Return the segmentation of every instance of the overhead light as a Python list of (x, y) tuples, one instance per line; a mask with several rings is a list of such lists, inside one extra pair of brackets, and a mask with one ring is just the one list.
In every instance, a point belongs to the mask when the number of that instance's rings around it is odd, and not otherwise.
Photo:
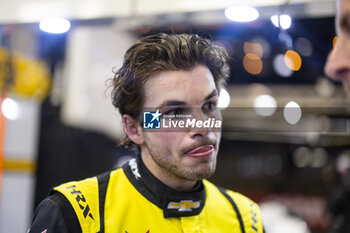
[(15, 120), (18, 118), (19, 114), (19, 107), (17, 103), (13, 99), (7, 98), (2, 102), (1, 109), (1, 110), (3, 114), (7, 119), (11, 120)]
[(287, 105), (286, 103), (283, 113), (285, 119), (289, 124), (294, 125), (299, 122), (300, 118), (301, 120), (302, 112), (301, 107), (296, 102), (292, 101), (290, 101)]
[(290, 16), (288, 15), (273, 15), (272, 17), (271, 15), (271, 20), (274, 25), (275, 26), (279, 28), (280, 26), (283, 29), (289, 29), (291, 26), (292, 20)]
[(261, 95), (257, 96), (254, 100), (253, 106), (256, 113), (261, 116), (271, 116), (275, 113), (277, 106), (277, 102), (275, 98), (273, 96), (264, 94), (266, 95)]
[(70, 23), (67, 19), (61, 18), (46, 18), (41, 21), (39, 26), (42, 31), (50, 33), (58, 34), (67, 32), (70, 28)]
[(229, 20), (239, 22), (250, 22), (255, 20), (258, 19), (259, 15), (259, 14), (258, 10), (250, 6), (234, 6), (227, 8), (225, 11), (225, 15)]
[(230, 95), (226, 89), (222, 88), (221, 87), (220, 94), (218, 100), (218, 106), (221, 110), (225, 109), (229, 106), (231, 98)]
[(299, 37), (295, 42), (295, 48), (298, 53), (304, 56), (311, 56), (313, 52), (313, 46), (311, 42), (307, 38)]
[(302, 60), (300, 56), (297, 52), (292, 50), (287, 50), (284, 56), (284, 59), (286, 66), (290, 69), (294, 71), (296, 71), (300, 70), (302, 64)]
[(274, 59), (273, 62), (273, 67), (275, 71), (279, 76), (284, 77), (288, 77), (292, 76), (293, 72), (293, 70), (289, 69), (286, 64), (285, 61), (285, 55), (283, 54), (277, 54)]

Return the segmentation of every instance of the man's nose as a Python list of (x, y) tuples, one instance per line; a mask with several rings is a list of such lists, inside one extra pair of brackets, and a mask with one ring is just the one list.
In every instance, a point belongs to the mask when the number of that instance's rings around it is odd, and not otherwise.
[[(195, 127), (192, 131), (191, 133), (194, 135), (198, 135), (207, 136), (209, 134), (210, 130), (210, 128), (204, 127), (199, 127), (201, 128)], [(208, 119), (208, 115), (207, 117), (199, 107), (197, 110), (196, 108), (193, 115), (197, 121), (199, 121), (203, 122)]]
[(340, 81), (350, 77), (350, 43), (349, 39), (339, 38), (338, 41), (336, 45), (328, 56), (327, 61), (325, 68), (325, 72), (328, 77), (334, 80)]

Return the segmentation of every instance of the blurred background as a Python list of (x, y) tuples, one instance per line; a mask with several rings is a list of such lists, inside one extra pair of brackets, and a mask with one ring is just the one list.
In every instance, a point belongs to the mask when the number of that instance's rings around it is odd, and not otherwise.
[(27, 232), (34, 209), (46, 196), (51, 188), (64, 182), (85, 178), (120, 166), (134, 154), (117, 145), (124, 135), (117, 111), (112, 107), (106, 82), (121, 65), (125, 51), (140, 37), (158, 32), (177, 33), (195, 33), (214, 40), (217, 45), (225, 47), (230, 55), (231, 76), (226, 90), (220, 97), (224, 120), (222, 141), (220, 149), (216, 174), (210, 179), (217, 184), (244, 194), (261, 204), (266, 233), (307, 233), (342, 232), (349, 213), (350, 167), (350, 151), (349, 100), (341, 84), (332, 82), (325, 77), (323, 69), (328, 53), (336, 42), (334, 23), (335, 0), (176, 0), (128, 0), (122, 1), (98, 0), (34, 0), (30, 1), (18, 0), (8, 1), (0, 0), (0, 86), (1, 90), (0, 121), (0, 232)]

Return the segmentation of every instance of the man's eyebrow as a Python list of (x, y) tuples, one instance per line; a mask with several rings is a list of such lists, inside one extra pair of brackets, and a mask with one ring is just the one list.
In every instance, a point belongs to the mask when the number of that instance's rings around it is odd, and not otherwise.
[(208, 96), (206, 96), (204, 100), (207, 100), (215, 96), (218, 96), (218, 94), (217, 90), (213, 90)]
[(174, 100), (169, 100), (164, 102), (157, 108), (161, 108), (165, 106), (182, 106), (186, 105), (186, 102)]
[[(175, 100), (169, 100), (162, 103), (162, 104), (157, 107), (160, 108), (167, 106), (182, 106), (186, 105), (186, 102)], [(204, 100), (207, 100), (213, 97), (218, 95), (218, 94), (217, 90), (213, 90), (210, 94), (205, 97)]]

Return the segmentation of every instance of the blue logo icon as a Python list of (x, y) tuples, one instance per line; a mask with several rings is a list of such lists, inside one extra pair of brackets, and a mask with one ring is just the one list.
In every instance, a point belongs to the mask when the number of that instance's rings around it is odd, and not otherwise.
[(158, 109), (156, 112), (146, 111), (143, 114), (143, 128), (146, 129), (160, 129), (161, 127), (161, 117), (160, 119), (161, 114)]

